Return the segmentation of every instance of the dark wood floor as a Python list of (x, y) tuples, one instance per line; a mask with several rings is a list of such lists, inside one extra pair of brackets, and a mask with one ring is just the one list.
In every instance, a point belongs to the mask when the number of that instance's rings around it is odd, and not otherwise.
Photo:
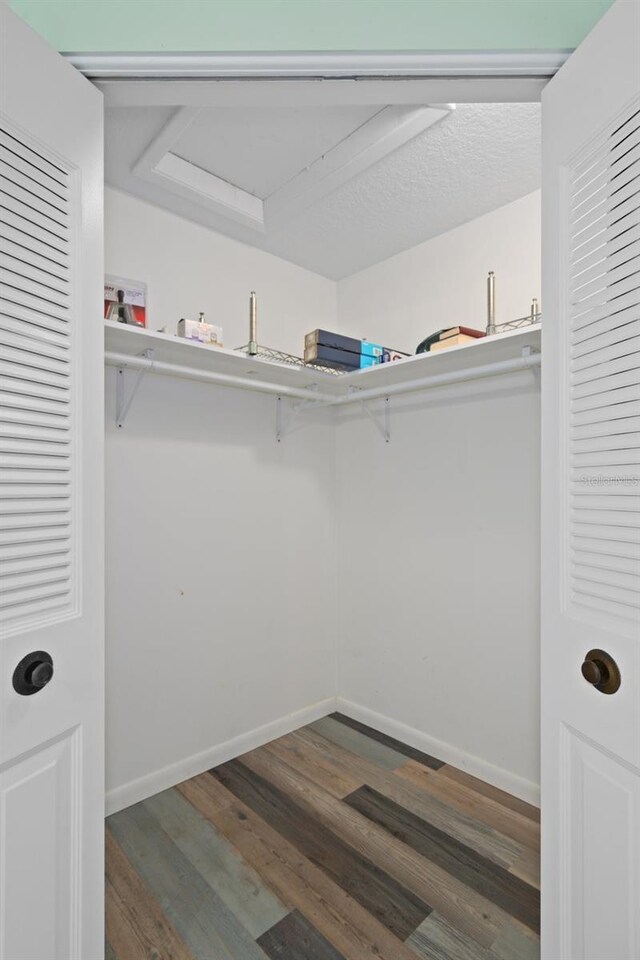
[(110, 817), (107, 822), (107, 960), (373, 960), (533, 960), (539, 956), (539, 819), (537, 809), (455, 769), (337, 713)]

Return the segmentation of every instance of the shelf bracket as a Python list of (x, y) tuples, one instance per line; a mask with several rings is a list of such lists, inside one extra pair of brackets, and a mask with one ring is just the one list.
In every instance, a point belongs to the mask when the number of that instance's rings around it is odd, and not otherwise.
[(276, 442), (280, 443), (284, 436), (289, 433), (294, 422), (300, 413), (307, 409), (320, 406), (324, 406), (323, 402), (313, 398), (313, 393), (318, 389), (316, 385), (312, 385), (308, 388), (310, 392), (310, 400), (291, 401), (287, 406), (282, 396), (278, 396), (276, 400), (276, 425), (275, 434)]
[[(390, 443), (391, 435), (391, 422), (390, 418), (391, 410), (391, 404), (389, 396), (384, 398), (381, 413), (374, 410), (371, 405), (365, 401), (360, 401), (360, 405), (362, 409), (372, 422), (387, 444)], [(357, 395), (359, 388), (351, 388), (350, 392)]]
[[(116, 410), (115, 421), (118, 429), (122, 428), (131, 405), (146, 371), (145, 369), (140, 369), (136, 371), (134, 378), (133, 384), (127, 396), (126, 387), (126, 368), (118, 367), (116, 377)], [(144, 358), (153, 361), (154, 353), (154, 349), (147, 349), (138, 355)]]
[[(527, 345), (523, 347), (521, 352), (522, 358), (525, 361), (534, 356), (540, 354), (540, 350), (531, 345)], [(541, 381), (541, 366), (538, 364), (529, 368), (537, 385), (539, 386)]]

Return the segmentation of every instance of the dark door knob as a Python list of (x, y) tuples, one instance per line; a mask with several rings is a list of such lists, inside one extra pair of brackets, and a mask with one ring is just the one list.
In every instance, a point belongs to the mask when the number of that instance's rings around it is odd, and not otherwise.
[(599, 691), (606, 694), (613, 694), (619, 689), (621, 682), (620, 671), (616, 662), (607, 652), (594, 648), (587, 653), (581, 667), (582, 677)]
[(25, 697), (36, 693), (49, 683), (53, 676), (54, 671), (52, 657), (46, 651), (35, 651), (23, 657), (14, 671), (12, 680), (15, 691)]

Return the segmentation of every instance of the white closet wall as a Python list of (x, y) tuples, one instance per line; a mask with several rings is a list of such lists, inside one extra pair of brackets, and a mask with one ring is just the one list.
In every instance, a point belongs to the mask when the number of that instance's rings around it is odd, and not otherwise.
[(341, 332), (412, 353), (422, 339), (435, 330), (458, 324), (484, 329), (486, 322), (486, 280), (489, 269), (496, 273), (498, 323), (529, 314), (532, 297), (540, 298), (541, 270), (540, 231), (541, 202), (539, 190), (343, 280), (338, 283), (338, 316)]
[[(108, 366), (106, 414), (107, 566), (107, 809), (117, 809), (328, 712), (335, 689), (334, 637), (334, 430), (326, 418), (306, 419), (304, 428), (275, 443), (275, 398), (150, 375), (144, 378), (121, 431), (114, 424), (115, 369)], [(310, 325), (335, 325), (335, 284), (265, 253), (248, 248), (125, 195), (106, 190), (106, 272), (148, 281), (152, 328), (202, 310), (224, 326), (227, 344), (245, 343), (250, 288), (258, 290), (263, 336), (275, 345), (296, 350)]]
[[(391, 444), (387, 446), (368, 419), (349, 413), (336, 428), (332, 414), (306, 412), (280, 445), (274, 439), (275, 399), (266, 396), (146, 375), (121, 431), (114, 424), (115, 369), (107, 367), (107, 757), (108, 809), (117, 809), (332, 710), (336, 693), (348, 711), (528, 796), (536, 794), (538, 738), (537, 689), (539, 394), (532, 374), (393, 401)], [(390, 345), (413, 348), (421, 336), (458, 318), (442, 317), (445, 303), (465, 314), (473, 303), (484, 320), (484, 279), (490, 266), (498, 273), (499, 314), (506, 317), (506, 291), (511, 284), (513, 309), (521, 313), (539, 289), (539, 208), (536, 194), (501, 209), (468, 225), (337, 284), (113, 190), (106, 190), (106, 271), (149, 284), (150, 326), (156, 328), (201, 311), (224, 326), (227, 346), (247, 340), (247, 298), (251, 287), (259, 293), (261, 340), (299, 354), (304, 334), (318, 325), (387, 341), (394, 322), (397, 330)], [(443, 283), (455, 257), (457, 277), (477, 276), (477, 285)]]
[[(530, 799), (536, 800), (539, 769), (539, 381), (529, 372), (391, 401), (391, 443), (387, 446), (366, 417), (344, 417), (338, 430), (338, 575), (341, 636), (338, 689), (344, 711)], [(530, 298), (540, 292), (540, 196), (537, 192), (338, 283), (340, 329), (347, 333), (366, 331), (369, 337), (410, 349), (433, 330), (457, 323), (484, 327), (487, 270), (497, 271), (499, 321), (526, 314)]]

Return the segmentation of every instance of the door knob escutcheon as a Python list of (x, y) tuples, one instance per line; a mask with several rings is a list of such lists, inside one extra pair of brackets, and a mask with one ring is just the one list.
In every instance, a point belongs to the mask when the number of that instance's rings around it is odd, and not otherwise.
[(52, 657), (46, 651), (35, 651), (24, 656), (14, 670), (12, 681), (14, 690), (24, 696), (29, 696), (38, 692), (49, 683), (53, 676), (54, 671)]
[(614, 659), (605, 651), (598, 649), (592, 649), (586, 654), (581, 667), (581, 673), (585, 680), (599, 691), (605, 694), (613, 694), (618, 690), (621, 684), (621, 676), (619, 668)]

